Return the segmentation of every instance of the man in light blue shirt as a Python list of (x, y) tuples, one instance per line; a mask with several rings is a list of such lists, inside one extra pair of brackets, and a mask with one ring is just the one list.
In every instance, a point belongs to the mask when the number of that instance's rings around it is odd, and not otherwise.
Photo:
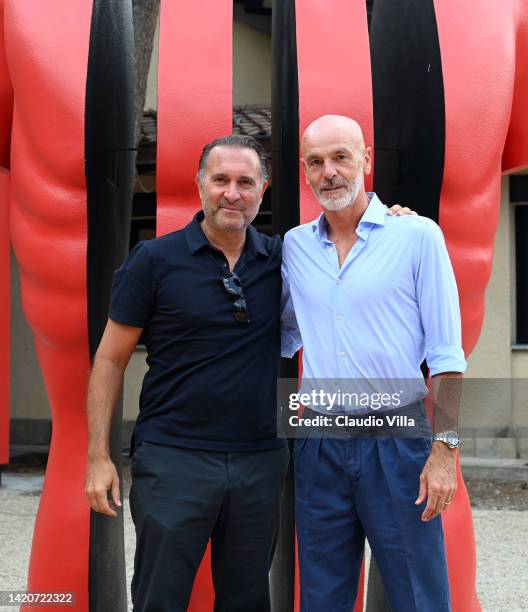
[[(310, 124), (303, 135), (302, 149), (306, 178), (324, 211), (318, 219), (287, 232), (283, 248), (283, 278), (285, 294), (291, 293), (283, 312), (283, 356), (290, 356), (303, 345), (303, 392), (318, 390), (330, 398), (331, 387), (385, 393), (389, 400), (381, 411), (372, 404), (351, 405), (341, 399), (308, 404), (305, 415), (342, 413), (350, 417), (370, 414), (382, 418), (402, 414), (417, 421), (419, 437), (402, 437), (402, 427), (396, 436), (385, 428), (382, 436), (359, 436), (359, 430), (343, 438), (312, 427), (308, 438), (295, 440), (296, 516), (299, 550), (302, 611), (350, 611), (355, 601), (366, 534), (378, 564), (392, 610), (441, 612), (450, 610), (449, 586), (440, 513), (448, 507), (456, 490), (456, 457), (458, 438), (453, 431), (423, 436), (423, 429), (428, 427), (422, 401), (427, 393), (420, 366), (425, 357), (434, 384), (443, 379), (458, 379), (467, 367), (461, 345), (460, 313), (455, 279), (440, 227), (429, 219), (417, 216), (391, 217), (376, 195), (365, 193), (364, 175), (371, 172), (371, 153), (356, 122), (346, 117), (324, 116)], [(456, 411), (456, 394), (447, 393), (447, 411)]]

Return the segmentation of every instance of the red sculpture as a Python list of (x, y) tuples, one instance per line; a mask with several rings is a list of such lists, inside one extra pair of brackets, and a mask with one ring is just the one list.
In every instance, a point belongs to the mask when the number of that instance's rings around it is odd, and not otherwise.
[[(0, 207), (9, 210), (11, 242), (19, 264), (23, 308), (35, 338), (35, 344), (51, 407), (53, 430), (46, 480), (35, 525), (27, 589), (33, 591), (76, 591), (78, 609), (88, 609), (89, 510), (83, 492), (86, 446), (85, 402), (87, 375), (90, 367), (87, 331), (86, 256), (86, 191), (84, 175), (84, 102), (91, 9), (90, 3), (51, 2), (47, 3), (2, 2), (0, 6), (5, 42), (0, 48), (0, 82), (2, 118), (0, 129), (2, 165), (10, 170), (8, 195), (4, 187)], [(11, 116), (9, 99), (14, 90), (14, 104)]]

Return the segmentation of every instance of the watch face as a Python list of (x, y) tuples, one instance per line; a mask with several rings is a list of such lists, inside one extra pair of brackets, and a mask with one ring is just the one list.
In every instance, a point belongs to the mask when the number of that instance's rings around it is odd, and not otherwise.
[(459, 437), (457, 433), (455, 432), (446, 432), (446, 440), (448, 444), (454, 447), (458, 446), (459, 442)]

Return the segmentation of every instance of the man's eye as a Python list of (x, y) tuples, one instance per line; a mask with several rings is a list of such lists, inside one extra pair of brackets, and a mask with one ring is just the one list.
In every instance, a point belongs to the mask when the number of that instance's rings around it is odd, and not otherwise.
[(310, 165), (311, 166), (313, 167), (316, 166), (320, 165), (320, 160), (311, 160)]
[(343, 160), (347, 159), (347, 156), (343, 154), (341, 154), (337, 156), (337, 158), (339, 161), (343, 161)]

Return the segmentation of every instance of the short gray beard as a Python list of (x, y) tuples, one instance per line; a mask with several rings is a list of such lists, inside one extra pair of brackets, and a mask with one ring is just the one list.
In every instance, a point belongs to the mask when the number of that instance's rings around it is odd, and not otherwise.
[[(218, 222), (217, 215), (220, 209), (221, 201), (218, 205), (219, 207), (213, 210), (214, 207), (210, 206), (207, 200), (202, 200), (202, 208), (205, 214), (205, 209), (208, 208), (209, 212), (207, 216), (207, 220), (210, 225), (221, 232), (232, 233), (242, 232), (246, 231), (247, 227), (252, 223), (253, 219), (250, 219), (243, 213), (244, 220), (241, 226), (237, 227), (227, 227), (222, 223)], [(258, 205), (257, 214), (258, 214), (262, 200), (261, 198)]]
[(363, 183), (364, 174), (362, 168), (360, 172), (350, 184), (348, 191), (341, 198), (325, 198), (320, 191), (314, 191), (319, 202), (327, 211), (337, 211), (342, 210), (352, 205), (356, 199)]

